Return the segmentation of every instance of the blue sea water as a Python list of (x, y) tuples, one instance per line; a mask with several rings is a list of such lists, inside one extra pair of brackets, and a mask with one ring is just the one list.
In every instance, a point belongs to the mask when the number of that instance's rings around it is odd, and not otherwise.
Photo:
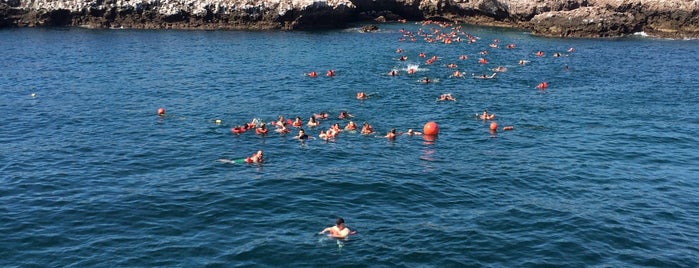
[[(176, 31), (56, 29), (8, 29), (0, 31), (0, 243), (0, 267), (164, 266), (168, 267), (239, 266), (529, 267), (533, 266), (670, 267), (699, 267), (699, 48), (698, 40), (665, 40), (636, 36), (614, 39), (561, 39), (536, 37), (518, 30), (464, 26), (461, 30), (479, 38), (475, 43), (429, 43), (421, 39), (400, 41), (401, 32), (447, 28), (409, 23), (381, 25), (377, 33), (360, 33), (357, 29), (296, 32)], [(307, 118), (324, 110), (331, 116), (316, 129), (305, 128), (314, 138), (301, 143), (290, 135), (231, 134), (230, 128), (256, 118), (271, 122), (278, 116)], [(373, 124), (377, 135), (341, 132), (336, 140), (327, 142), (317, 138), (318, 132), (336, 122), (340, 111), (348, 111), (356, 122)], [(427, 121), (436, 121), (441, 132), (436, 140), (401, 135), (394, 142), (381, 137), (392, 128), (421, 130)], [(357, 234), (339, 242), (317, 233), (333, 222), (341, 216)], [(244, 158), (258, 150), (266, 152), (264, 164), (226, 164), (216, 160)], [(490, 121), (475, 119), (484, 109), (496, 114), (499, 131), (489, 132)], [(496, 65), (509, 68), (492, 79), (472, 79), (471, 74), (489, 74)], [(467, 78), (454, 78), (447, 63), (455, 63)], [(441, 93), (453, 93), (455, 102), (435, 102)], [(371, 95), (366, 101), (354, 99), (359, 90)], [(429, 66), (419, 53), (439, 59)], [(167, 109), (164, 118), (155, 115), (159, 106)], [(549, 84), (545, 91), (534, 88), (543, 80)], [(315, 79), (303, 75), (311, 70), (321, 74)], [(323, 76), (328, 69), (335, 69), (336, 77)], [(420, 84), (421, 77), (430, 77), (434, 83)], [(396, 77), (386, 75), (393, 68), (400, 70)], [(416, 74), (409, 75), (407, 69), (417, 66)], [(499, 48), (488, 47), (497, 38)], [(490, 63), (476, 63), (481, 56)]]

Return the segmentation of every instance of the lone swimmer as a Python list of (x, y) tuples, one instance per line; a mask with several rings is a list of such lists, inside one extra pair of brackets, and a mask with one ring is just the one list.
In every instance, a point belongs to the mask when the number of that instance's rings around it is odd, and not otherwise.
[(319, 234), (323, 234), (328, 233), (328, 236), (336, 238), (345, 238), (351, 234), (355, 234), (356, 232), (357, 231), (352, 231), (348, 228), (345, 226), (345, 222), (343, 218), (339, 217), (336, 221), (336, 225), (334, 226), (328, 227), (321, 231)]
[(246, 163), (262, 163), (263, 161), (263, 152), (261, 149), (254, 154), (249, 157), (248, 156), (245, 160)]

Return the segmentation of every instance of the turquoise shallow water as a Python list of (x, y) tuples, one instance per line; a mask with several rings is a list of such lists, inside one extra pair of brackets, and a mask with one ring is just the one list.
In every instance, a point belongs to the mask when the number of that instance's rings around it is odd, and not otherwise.
[[(401, 29), (414, 32), (435, 27), (405, 24), (384, 25), (378, 33), (360, 33), (356, 30), (302, 32), (150, 31), (62, 29), (13, 29), (0, 31), (0, 252), (0, 266), (391, 266), (474, 266), (513, 267), (530, 266), (695, 267), (699, 265), (699, 141), (698, 40), (664, 40), (635, 37), (602, 40), (537, 38), (521, 31), (463, 26), (463, 31), (480, 38), (474, 43), (436, 43), (401, 41)], [(350, 111), (355, 122), (370, 122), (379, 134), (369, 136), (344, 132), (332, 143), (315, 138), (302, 143), (287, 135), (231, 134), (230, 128), (256, 117), (269, 121), (280, 115), (304, 118), (324, 110), (332, 115), (317, 129), (305, 129), (314, 136), (334, 122), (340, 111)], [(426, 121), (437, 121), (441, 133), (433, 143), (418, 137), (399, 136), (394, 142), (380, 137), (391, 129), (421, 129)], [(359, 233), (340, 243), (316, 234), (340, 216)], [(218, 158), (242, 158), (260, 149), (265, 151), (264, 165), (220, 164)], [(511, 125), (515, 130), (489, 133), (487, 123), (472, 116), (485, 109), (495, 114), (499, 127)], [(509, 69), (488, 80), (470, 78), (500, 65)], [(453, 78), (447, 64), (454, 63), (468, 78)], [(436, 96), (451, 92), (456, 102), (435, 102)], [(359, 91), (369, 92), (370, 98), (360, 102), (353, 97)], [(429, 66), (419, 53), (439, 58)], [(322, 74), (314, 80), (303, 75), (311, 70)], [(426, 75), (436, 81), (427, 85), (417, 81)], [(158, 106), (167, 109), (166, 117), (156, 117)], [(417, 74), (407, 75), (408, 66), (418, 65)], [(534, 87), (543, 80), (550, 86), (542, 91)], [(396, 78), (386, 75), (393, 67), (400, 71)], [(488, 47), (496, 37), (501, 42), (498, 48)], [(336, 77), (323, 76), (328, 69), (335, 69)], [(476, 63), (483, 56), (489, 64)]]

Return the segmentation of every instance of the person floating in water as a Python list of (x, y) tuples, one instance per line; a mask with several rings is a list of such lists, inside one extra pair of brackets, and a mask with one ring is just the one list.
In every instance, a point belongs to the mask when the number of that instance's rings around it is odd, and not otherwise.
[(300, 117), (298, 116), (294, 119), (296, 120), (292, 122), (292, 126), (296, 127), (300, 127), (304, 124), (303, 123)]
[(361, 92), (357, 92), (356, 97), (356, 99), (361, 100), (367, 99), (369, 97), (365, 94), (367, 93)]
[(396, 131), (395, 127), (394, 129), (393, 127), (384, 137), (390, 140), (395, 140), (396, 136), (397, 136)]
[(494, 73), (495, 72), (505, 72), (509, 69), (508, 68), (503, 66), (499, 66), (497, 67), (496, 67), (492, 69)]
[(308, 123), (307, 124), (308, 127), (317, 127), (319, 124), (318, 120), (317, 122), (314, 116), (311, 116), (309, 119)]
[(408, 132), (407, 130), (406, 135), (410, 136), (421, 135), (423, 134), (420, 132), (415, 131), (412, 129), (408, 129)]
[(314, 114), (314, 118), (318, 120), (323, 120), (328, 118), (328, 114), (325, 112), (320, 112), (322, 113)]
[(263, 152), (262, 150), (258, 150), (258, 151), (249, 157), (248, 156), (245, 160), (246, 163), (262, 163), (263, 161)]
[(343, 111), (339, 114), (338, 118), (341, 119), (346, 119), (351, 118), (354, 116), (345, 111)]
[(484, 74), (480, 75), (480, 76), (473, 74), (472, 75), (473, 78), (482, 79), (491, 79), (495, 77), (497, 73), (493, 73), (492, 75), (488, 76)]
[(444, 93), (446, 94), (441, 94), (439, 98), (437, 98), (437, 101), (453, 101), (457, 100), (450, 94), (452, 93)]
[(309, 137), (301, 127), (298, 132), (298, 135), (293, 138), (295, 138), (301, 140), (305, 140), (309, 138)]
[(490, 114), (486, 111), (488, 110), (484, 110), (482, 114), (477, 114), (478, 117), (483, 120), (491, 120), (495, 118), (495, 114)]
[(374, 131), (372, 126), (366, 122), (364, 122), (361, 130), (361, 134), (368, 135), (368, 134), (372, 134)]
[(343, 218), (339, 217), (336, 221), (336, 225), (334, 226), (328, 227), (321, 231), (319, 234), (323, 234), (328, 233), (328, 236), (342, 239), (347, 237), (352, 234), (356, 234), (356, 231), (352, 231), (347, 227), (345, 226), (345, 222)]
[(352, 121), (349, 121), (345, 127), (344, 129), (347, 131), (353, 131), (357, 129), (358, 128), (357, 124)]

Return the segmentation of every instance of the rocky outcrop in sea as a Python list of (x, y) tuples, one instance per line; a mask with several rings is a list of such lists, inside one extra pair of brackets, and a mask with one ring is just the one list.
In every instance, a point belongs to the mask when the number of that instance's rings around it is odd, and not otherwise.
[(699, 38), (699, 0), (254, 0), (13, 0), (0, 0), (0, 27), (75, 26), (92, 28), (191, 29), (288, 30), (310, 28), (337, 28), (364, 21), (376, 22), (402, 20), (438, 20), (529, 29), (535, 34), (546, 36), (565, 37), (610, 37), (621, 36), (641, 31), (653, 36), (676, 38)]

